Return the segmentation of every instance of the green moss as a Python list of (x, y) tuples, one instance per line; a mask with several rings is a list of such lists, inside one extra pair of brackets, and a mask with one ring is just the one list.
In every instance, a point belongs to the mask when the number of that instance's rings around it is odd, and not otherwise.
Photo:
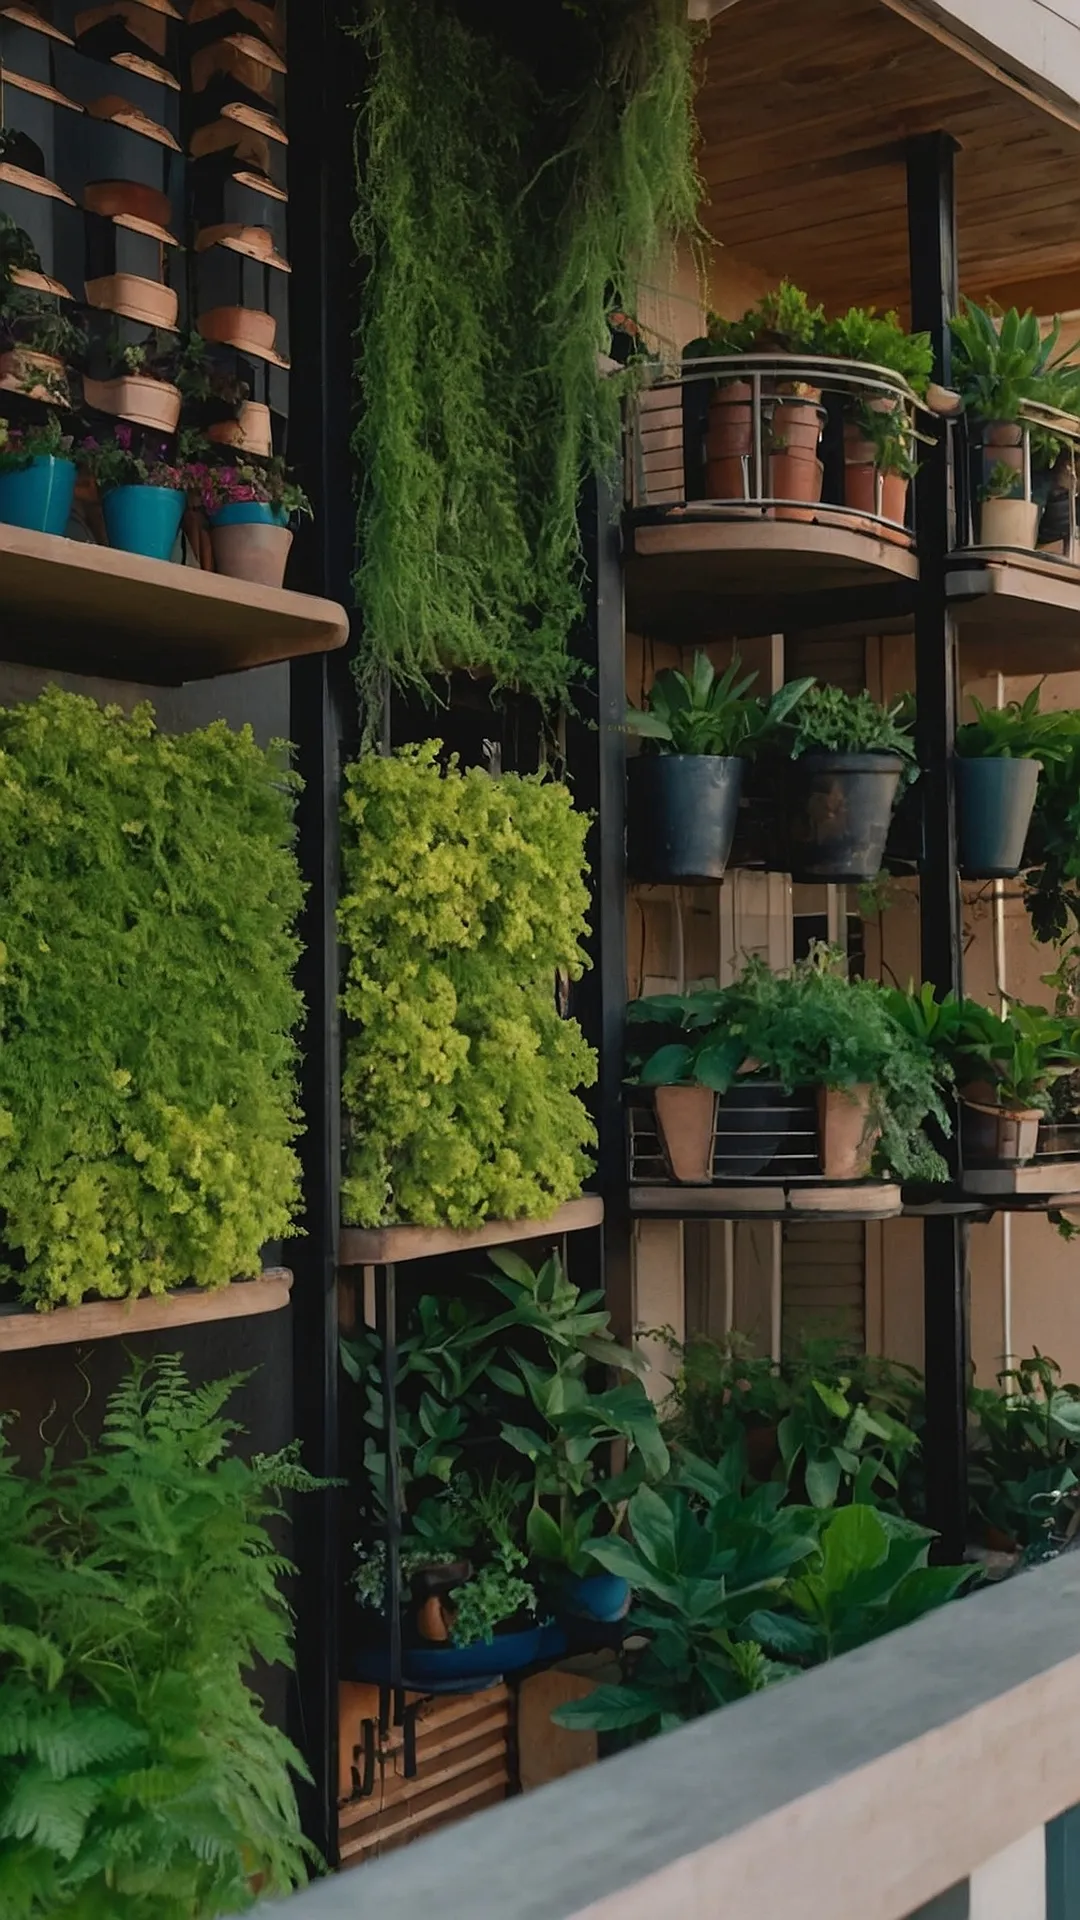
[(263, 753), (248, 729), (233, 734), (222, 722), (178, 738), (156, 732), (148, 705), (130, 715), (51, 688), (34, 703), (0, 712), (0, 1198), (6, 1258), (0, 1272), (38, 1304), (76, 1303), (88, 1292), (114, 1297), (154, 1291), (189, 1280), (213, 1287), (258, 1271), (261, 1244), (287, 1232), (298, 1203), (294, 1028), (301, 1008), (291, 978), (299, 948), (293, 930), (303, 891), (291, 847), (291, 779), (278, 752)]
[[(694, 162), (692, 39), (683, 0), (598, 0), (589, 9), (548, 6), (514, 45), (513, 21), (489, 40), (438, 0), (371, 0), (362, 32), (375, 71), (358, 126), (359, 205), (354, 234), (368, 263), (358, 343), (361, 420), (354, 440), (360, 491), (358, 597), (365, 624), (357, 671), (370, 701), (384, 676), (415, 685), (454, 666), (491, 670), (496, 681), (553, 701), (565, 695), (572, 670), (567, 641), (582, 606), (578, 500), (586, 472), (615, 469), (623, 382), (600, 377), (597, 356), (610, 346), (609, 313), (678, 229), (693, 228), (699, 191)], [(544, 86), (538, 67), (557, 40), (559, 97)]]
[(468, 1227), (488, 1217), (542, 1217), (581, 1189), (594, 1131), (577, 1089), (595, 1081), (595, 1057), (574, 1021), (558, 1017), (553, 986), (558, 969), (576, 978), (586, 964), (583, 853), (587, 819), (573, 810), (568, 790), (554, 782), (437, 767), (435, 742), (389, 757), (365, 756), (346, 770), (344, 838), (345, 885), (339, 920), (349, 955), (344, 1007), (350, 1021), (343, 1089), (349, 1136), (342, 1207), (347, 1221), (366, 1226), (396, 1221)]

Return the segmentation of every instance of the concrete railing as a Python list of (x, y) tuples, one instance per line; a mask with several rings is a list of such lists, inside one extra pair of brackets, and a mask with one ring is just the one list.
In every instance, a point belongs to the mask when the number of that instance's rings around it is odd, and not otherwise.
[(283, 1904), (286, 1920), (617, 1920), (915, 1920), (1077, 1920), (1080, 1915), (1080, 1812), (1080, 1722), (1080, 1555), (1072, 1555), (951, 1606), (892, 1636), (663, 1738), (486, 1813), (402, 1852), (312, 1888)]

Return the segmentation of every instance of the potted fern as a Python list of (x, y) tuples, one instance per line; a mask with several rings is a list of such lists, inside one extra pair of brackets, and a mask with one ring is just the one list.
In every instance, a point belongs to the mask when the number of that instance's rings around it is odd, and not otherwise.
[(910, 721), (903, 701), (885, 707), (865, 691), (853, 696), (832, 685), (818, 685), (800, 700), (786, 727), (791, 762), (786, 770), (785, 803), (789, 869), (795, 881), (847, 884), (866, 883), (881, 871), (892, 813), (902, 781), (918, 774)]
[(955, 741), (960, 840), (960, 866), (965, 877), (975, 879), (1015, 877), (1024, 865), (1024, 849), (1043, 765), (1069, 762), (1080, 739), (1080, 712), (1040, 713), (1041, 683), (1022, 702), (1014, 700), (999, 708), (988, 708), (972, 696), (975, 719), (958, 728)]
[(663, 885), (722, 880), (734, 836), (746, 759), (769, 740), (812, 685), (809, 679), (789, 683), (768, 701), (749, 694), (758, 675), (741, 676), (738, 655), (719, 676), (706, 653), (697, 652), (689, 676), (674, 668), (660, 672), (649, 691), (645, 709), (629, 708), (626, 727), (644, 741), (646, 750), (628, 763), (628, 868), (634, 880)]

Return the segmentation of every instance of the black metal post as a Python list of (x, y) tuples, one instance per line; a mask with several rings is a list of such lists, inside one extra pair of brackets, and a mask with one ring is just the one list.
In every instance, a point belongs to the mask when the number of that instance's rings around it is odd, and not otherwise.
[(588, 566), (588, 609), (576, 649), (589, 674), (576, 696), (577, 713), (567, 724), (567, 769), (576, 805), (594, 816), (586, 848), (593, 885), (590, 950), (593, 966), (575, 992), (574, 1011), (599, 1055), (599, 1081), (592, 1104), (599, 1138), (596, 1185), (605, 1202), (606, 1224), (602, 1239), (592, 1234), (573, 1236), (569, 1255), (574, 1266), (587, 1262), (594, 1272), (603, 1267), (608, 1298), (619, 1334), (626, 1339), (633, 1331), (632, 1275), (622, 1086), (626, 989), (625, 722), (626, 703), (623, 586), (620, 529), (614, 503), (608, 491), (590, 484), (582, 505), (584, 545)]
[[(962, 920), (958, 865), (953, 753), (958, 693), (958, 645), (945, 587), (952, 523), (951, 467), (948, 428), (942, 424), (915, 481), (920, 573), (915, 622), (917, 729), (925, 826), (920, 895), (922, 975), (941, 992), (962, 990)], [(968, 1375), (967, 1226), (959, 1217), (930, 1217), (924, 1223), (926, 1426), (925, 1450), (929, 1523), (939, 1532), (942, 1557), (958, 1560), (966, 1544), (967, 1512), (966, 1404)], [(944, 132), (916, 137), (908, 143), (907, 175), (912, 327), (931, 333), (937, 380), (948, 387), (950, 375), (950, 318), (958, 303), (954, 183), (955, 140)], [(958, 1147), (953, 1141), (953, 1172), (959, 1171)]]
[[(297, 537), (290, 584), (350, 605), (354, 539), (350, 449), (351, 333), (351, 104), (354, 86), (353, 48), (335, 17), (333, 0), (295, 0), (288, 10), (289, 120), (293, 154), (288, 249), (292, 266), (290, 316), (292, 363), (289, 457), (313, 500), (316, 518)], [(291, 734), (304, 787), (298, 805), (298, 853), (308, 892), (301, 928), (304, 949), (298, 976), (306, 1007), (301, 1084), (305, 1238), (292, 1243), (295, 1422), (307, 1466), (329, 1478), (338, 1467), (338, 1358), (337, 1269), (341, 1151), (339, 980), (336, 916), (338, 893), (341, 747), (355, 727), (347, 659), (341, 654), (295, 661), (291, 669)], [(338, 1669), (341, 1576), (336, 1492), (330, 1491), (297, 1502), (294, 1554), (299, 1568), (296, 1596), (297, 1696), (294, 1736), (314, 1777), (300, 1792), (305, 1831), (332, 1865), (337, 1853)]]
[(404, 1725), (405, 1707), (402, 1679), (401, 1592), (400, 1550), (401, 1534), (401, 1468), (397, 1412), (397, 1297), (395, 1265), (387, 1264), (375, 1269), (376, 1326), (381, 1346), (383, 1440), (385, 1452), (385, 1522), (386, 1558), (385, 1604), (388, 1629), (389, 1691), (382, 1694), (380, 1736), (384, 1747), (391, 1717), (395, 1725)]

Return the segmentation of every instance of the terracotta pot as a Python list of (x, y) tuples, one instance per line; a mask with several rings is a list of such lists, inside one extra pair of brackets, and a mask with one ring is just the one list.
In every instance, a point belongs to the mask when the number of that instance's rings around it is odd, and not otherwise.
[(787, 399), (775, 402), (771, 416), (770, 437), (775, 452), (803, 452), (816, 455), (824, 420), (823, 410), (808, 401)]
[(85, 282), (86, 303), (91, 307), (111, 312), (168, 331), (175, 330), (178, 313), (178, 294), (162, 283), (128, 273), (118, 273)]
[(86, 404), (93, 409), (160, 431), (163, 435), (172, 435), (178, 426), (183, 396), (176, 387), (143, 374), (134, 373), (103, 381), (84, 378), (83, 387)]
[(262, 311), (238, 307), (219, 307), (199, 316), (196, 327), (204, 339), (213, 343), (233, 346), (238, 350), (285, 368), (289, 363), (275, 351), (277, 323), (273, 315)]
[(110, 93), (88, 104), (86, 110), (91, 117), (110, 122), (140, 134), (176, 152), (180, 151), (179, 144), (168, 129), (154, 121), (122, 96)]
[(293, 535), (289, 528), (270, 524), (241, 524), (212, 527), (211, 538), (216, 572), (225, 576), (272, 588), (282, 588)]
[(1036, 547), (1041, 509), (1037, 502), (1005, 498), (981, 501), (979, 508), (979, 545), (986, 547), (1006, 547), (1032, 549)]
[(452, 1629), (453, 1611), (446, 1608), (440, 1597), (432, 1596), (419, 1608), (417, 1616), (417, 1629), (422, 1639), (432, 1643), (443, 1644), (449, 1641)]
[(864, 1179), (869, 1175), (874, 1151), (881, 1132), (870, 1117), (874, 1088), (868, 1084), (862, 1083), (840, 1089), (819, 1087), (816, 1091), (820, 1155), (823, 1175), (826, 1179), (840, 1181)]
[(752, 408), (752, 385), (746, 381), (724, 381), (710, 399), (706, 437), (706, 454), (709, 461), (735, 455), (750, 455), (752, 448), (753, 433)]
[(960, 1106), (962, 1155), (966, 1163), (1019, 1165), (1034, 1159), (1037, 1148), (1040, 1124), (1045, 1116), (1037, 1109), (1009, 1109), (998, 1105), (975, 1102), (965, 1092), (961, 1097)]
[(1023, 430), (1018, 422), (982, 422), (981, 434), (982, 446), (988, 457), (983, 465), (990, 466), (999, 464), (1008, 466), (1019, 472), (1023, 467)]
[(167, 234), (172, 216), (172, 209), (169, 196), (155, 188), (131, 181), (97, 181), (86, 186), (83, 203), (87, 210), (115, 220), (132, 219), (157, 232)]
[(3, 6), (3, 16), (16, 24), (30, 28), (67, 45), (72, 45), (70, 37), (55, 26), (32, 4), (20, 4), (14, 3)]
[[(845, 466), (845, 504), (856, 511), (881, 517), (900, 524), (904, 523), (909, 482), (904, 475), (894, 472), (880, 472), (873, 463), (872, 450), (870, 462), (852, 460), (849, 456)], [(879, 506), (878, 499), (878, 477), (881, 481)]]
[(688, 1085), (656, 1087), (654, 1091), (656, 1119), (660, 1138), (674, 1179), (682, 1183), (704, 1184), (712, 1181), (712, 1158), (717, 1096), (710, 1088)]
[(291, 271), (289, 262), (277, 252), (271, 230), (265, 227), (232, 222), (220, 224), (201, 229), (196, 236), (195, 249), (200, 253), (216, 246), (221, 246), (284, 272)]
[(284, 36), (283, 23), (277, 16), (272, 5), (266, 0), (191, 0), (188, 16), (189, 25), (197, 25), (228, 12), (236, 12), (244, 16), (269, 43), (280, 51), (284, 52)]
[(31, 399), (66, 408), (71, 406), (64, 363), (59, 358), (24, 347), (16, 347), (0, 354), (0, 388), (18, 392)]
[(260, 457), (270, 457), (273, 451), (271, 415), (269, 406), (248, 400), (242, 404), (237, 419), (214, 423), (207, 430), (207, 437), (216, 444), (230, 446)]
[(190, 68), (192, 88), (195, 93), (203, 92), (220, 75), (225, 75), (248, 92), (264, 99), (272, 106), (274, 98), (274, 75), (286, 72), (285, 62), (269, 44), (253, 36), (236, 33), (227, 40), (201, 48), (192, 55)]
[(44, 292), (57, 297), (71, 300), (72, 296), (69, 289), (61, 282), (43, 273), (24, 268), (16, 268), (11, 271), (11, 280), (13, 284), (30, 290)]
[[(770, 454), (768, 462), (768, 487), (771, 498), (786, 500), (820, 501), (823, 481), (823, 465), (819, 459), (800, 450)], [(814, 513), (793, 507), (778, 506), (769, 510), (776, 520), (811, 522), (815, 519)]]
[(706, 492), (709, 500), (742, 500), (751, 498), (750, 459), (733, 454), (708, 460), (706, 467)]

